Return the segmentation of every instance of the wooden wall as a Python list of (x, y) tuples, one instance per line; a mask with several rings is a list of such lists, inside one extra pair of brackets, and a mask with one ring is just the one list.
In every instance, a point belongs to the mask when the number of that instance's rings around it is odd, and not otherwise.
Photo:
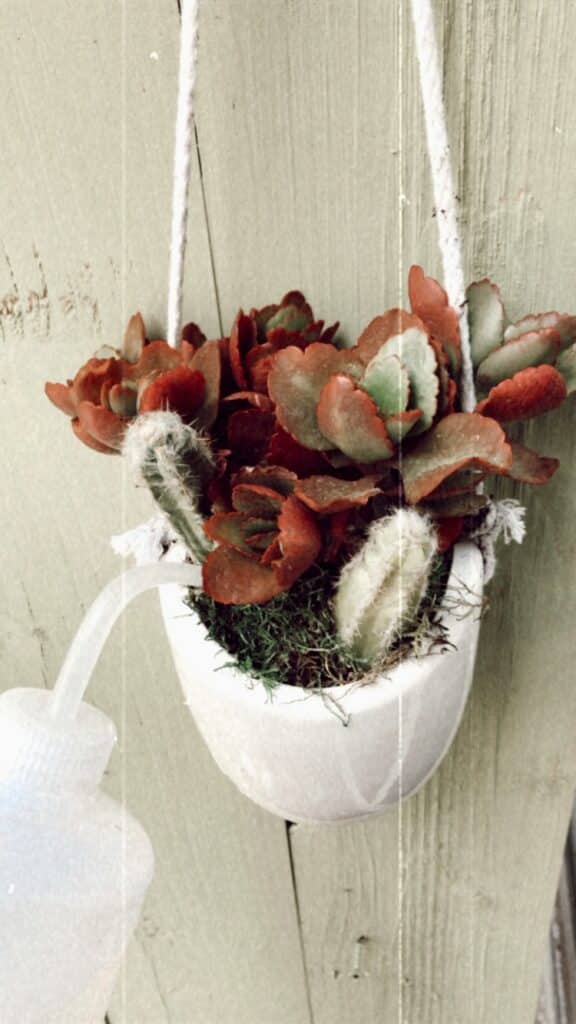
[[(107, 783), (147, 825), (157, 851), (157, 876), (109, 1018), (121, 1024), (532, 1024), (576, 774), (573, 587), (576, 460), (574, 404), (525, 431), (528, 438), (562, 460), (562, 470), (544, 492), (519, 494), (528, 504), (529, 538), (521, 549), (504, 551), (485, 623), (473, 696), (453, 750), (430, 785), (403, 807), (367, 824), (333, 828), (289, 827), (246, 802), (217, 771), (185, 712), (152, 596), (128, 611), (97, 671), (91, 699), (117, 719), (122, 740)], [(0, 616), (2, 686), (50, 684), (85, 606), (120, 567), (106, 539), (149, 514), (146, 496), (132, 491), (119, 459), (106, 459), (81, 448), (41, 392), (44, 379), (64, 379), (101, 343), (116, 344), (128, 315), (139, 307), (154, 334), (164, 328), (178, 30), (177, 0), (4, 0), (1, 13), (0, 382), (3, 475)], [(200, 152), (193, 179), (185, 312), (211, 334), (229, 328), (235, 308), (275, 300), (291, 287), (304, 288), (320, 316), (340, 318), (350, 339), (371, 317), (396, 302), (411, 261), (438, 272), (434, 219), (407, 2), (403, 0), (206, 0), (202, 7), (197, 127)], [(575, 309), (576, 79), (573, 70), (576, 7), (567, 0), (435, 0), (444, 50), (448, 112), (460, 178), (469, 277), (491, 275), (502, 283), (512, 315), (549, 307)]]

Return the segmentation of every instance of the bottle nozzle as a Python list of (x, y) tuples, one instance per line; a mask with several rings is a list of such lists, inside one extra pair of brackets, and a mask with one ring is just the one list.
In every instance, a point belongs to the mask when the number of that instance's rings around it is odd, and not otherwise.
[(71, 644), (55, 684), (51, 704), (51, 716), (57, 719), (71, 719), (76, 716), (94, 668), (106, 641), (116, 621), (130, 601), (145, 591), (165, 584), (176, 583), (190, 587), (201, 587), (201, 566), (184, 563), (171, 563), (163, 562), (139, 566), (129, 570), (109, 583), (100, 593), (88, 610)]

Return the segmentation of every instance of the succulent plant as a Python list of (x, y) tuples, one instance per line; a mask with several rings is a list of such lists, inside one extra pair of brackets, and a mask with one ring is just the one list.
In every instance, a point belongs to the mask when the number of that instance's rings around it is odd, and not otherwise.
[(228, 342), (227, 349), (231, 373), (236, 390), (254, 392), (267, 396), (267, 380), (276, 352), (291, 345), (304, 349), (313, 342), (321, 341), (328, 342), (332, 340), (338, 328), (338, 323), (324, 330), (324, 321), (315, 321), (312, 309), (301, 292), (292, 290), (286, 294), (279, 304), (269, 305), (258, 310), (253, 309), (247, 314), (240, 310), (235, 319)]
[(72, 418), (72, 427), (77, 437), (89, 447), (106, 454), (119, 454), (126, 430), (137, 415), (161, 409), (175, 409), (186, 422), (194, 422), (205, 428), (211, 426), (217, 414), (219, 397), (220, 356), (217, 342), (207, 342), (194, 325), (189, 325), (188, 334), (195, 337), (195, 343), (185, 340), (180, 350), (173, 349), (164, 340), (148, 341), (142, 316), (136, 313), (129, 321), (120, 350), (111, 349), (112, 355), (102, 358), (94, 357), (82, 366), (74, 378), (66, 383), (46, 383), (45, 392), (55, 406)]
[(269, 393), (275, 404), (278, 422), (301, 446), (318, 451), (338, 451), (357, 464), (368, 464), (392, 458), (400, 443), (429, 429), (436, 417), (447, 412), (453, 404), (456, 389), (451, 386), (443, 349), (430, 335), (420, 319), (401, 310), (392, 310), (383, 316), (375, 318), (360, 336), (355, 347), (343, 350), (322, 342), (313, 344), (303, 351), (291, 346), (278, 353), (268, 379)]
[(382, 658), (415, 617), (428, 588), (429, 576), (438, 547), (437, 535), (433, 525), (429, 519), (413, 509), (398, 509), (393, 515), (373, 521), (364, 544), (342, 570), (337, 586), (334, 606), (338, 632), (342, 641), (367, 662)]
[[(317, 516), (335, 517), (348, 510), (365, 505), (372, 496), (378, 493), (374, 477), (365, 477), (356, 481), (344, 481), (334, 477), (322, 476), (299, 480), (295, 474), (283, 467), (267, 466), (241, 470), (231, 480), (231, 510), (215, 512), (205, 523), (206, 534), (219, 545), (205, 560), (203, 571), (204, 591), (222, 604), (243, 604), (264, 602), (288, 589), (323, 553), (323, 536)], [(328, 527), (326, 531), (328, 541), (324, 554), (329, 557), (334, 535)]]
[(544, 413), (559, 406), (569, 392), (576, 390), (576, 316), (553, 311), (527, 316), (514, 323), (508, 321), (498, 287), (487, 278), (470, 285), (467, 292), (471, 347), (478, 391), (484, 395), (476, 410), (503, 422), (524, 419)]
[[(471, 341), (480, 399), (473, 414), (459, 411), (459, 388), (462, 359), (458, 312), (451, 307), (443, 287), (416, 265), (410, 269), (408, 285), (411, 312), (395, 308), (371, 320), (352, 348), (339, 348), (335, 325), (325, 330), (300, 291), (288, 292), (279, 303), (236, 315), (229, 337), (209, 341), (194, 323), (184, 328), (181, 349), (173, 350), (163, 340), (149, 341), (139, 313), (130, 319), (121, 347), (88, 361), (68, 384), (47, 384), (47, 394), (72, 420), (72, 427), (83, 442), (103, 452), (125, 451), (195, 558), (203, 563), (204, 592), (221, 604), (264, 603), (286, 591), (313, 566), (326, 566), (327, 576), (345, 560), (368, 529), (365, 553), (370, 565), (381, 557), (381, 576), (365, 568), (364, 555), (355, 555), (349, 568), (376, 588), (361, 612), (367, 637), (377, 615), (391, 615), (387, 594), (393, 592), (411, 609), (420, 589), (404, 593), (390, 551), (399, 538), (413, 538), (415, 555), (402, 548), (406, 576), (414, 558), (423, 566), (428, 550), (445, 550), (480, 523), (489, 499), (478, 487), (491, 473), (534, 485), (546, 482), (559, 464), (509, 439), (502, 424), (555, 408), (576, 385), (576, 317), (550, 312), (508, 324), (497, 286), (484, 279), (467, 291)], [(346, 568), (342, 574), (337, 607), (343, 609), (351, 591)]]

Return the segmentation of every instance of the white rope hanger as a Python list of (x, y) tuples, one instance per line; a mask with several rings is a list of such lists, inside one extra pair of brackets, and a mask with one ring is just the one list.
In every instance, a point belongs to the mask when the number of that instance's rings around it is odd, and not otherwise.
[[(456, 193), (454, 188), (436, 37), (431, 0), (410, 0), (420, 76), (420, 85), (425, 119), (427, 146), (432, 176), (444, 281), (450, 303), (459, 313), (462, 354), (461, 401), (463, 411), (469, 412), (475, 408), (476, 402), (465, 300), (465, 290)], [(198, 45), (197, 39), (199, 0), (182, 0), (180, 57), (175, 142), (167, 331), (167, 341), (173, 347), (179, 347), (182, 315), (184, 264), (187, 240), (188, 198), (190, 182), (194, 121), (193, 101), (196, 76)]]
[(187, 242), (188, 202), (194, 133), (194, 111), (193, 106), (196, 77), (198, 45), (198, 22), (199, 0), (182, 0), (177, 109), (175, 135), (169, 277), (167, 319), (167, 341), (173, 347), (179, 347), (181, 343), (184, 267)]
[(459, 229), (458, 201), (453, 181), (450, 150), (443, 97), (437, 42), (431, 0), (410, 0), (419, 71), (420, 86), (424, 111), (428, 153), (432, 177), (439, 244), (443, 267), (444, 282), (450, 304), (459, 312), (462, 358), (462, 369), (460, 386), (462, 411), (472, 412), (476, 405), (476, 400), (467, 315), (461, 241)]

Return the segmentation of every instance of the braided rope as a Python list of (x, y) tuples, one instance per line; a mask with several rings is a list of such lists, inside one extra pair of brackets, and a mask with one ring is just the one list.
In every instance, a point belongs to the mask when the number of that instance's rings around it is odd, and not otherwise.
[(175, 142), (172, 205), (167, 322), (167, 340), (170, 345), (177, 348), (181, 343), (181, 328), (183, 296), (184, 266), (187, 242), (188, 202), (194, 134), (194, 113), (193, 106), (198, 50), (198, 20), (199, 0), (182, 0), (178, 90)]
[(450, 152), (438, 54), (438, 49), (431, 0), (410, 0), (419, 70), (420, 84), (425, 120), (427, 145), (432, 176), (439, 244), (443, 266), (444, 282), (450, 303), (459, 313), (462, 354), (461, 403), (463, 411), (472, 412), (476, 405), (476, 400), (467, 315), (461, 240), (459, 231), (458, 200), (453, 181)]

